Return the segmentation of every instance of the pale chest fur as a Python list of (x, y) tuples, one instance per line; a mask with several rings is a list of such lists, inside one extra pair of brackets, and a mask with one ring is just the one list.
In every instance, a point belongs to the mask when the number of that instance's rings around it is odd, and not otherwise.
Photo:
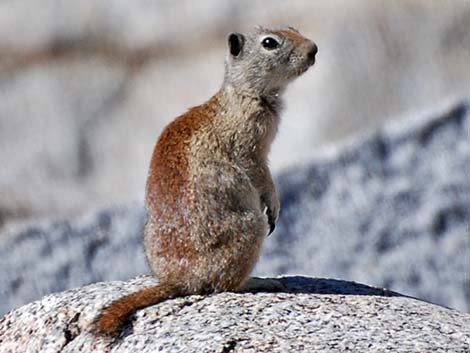
[(227, 159), (241, 166), (247, 166), (257, 163), (266, 161), (270, 146), (278, 130), (280, 105), (273, 105), (260, 98), (242, 97), (237, 97), (237, 100), (220, 100), (216, 114), (192, 141), (192, 154), (198, 158), (202, 156), (206, 159)]
[(242, 161), (245, 159), (249, 159), (257, 161), (265, 161), (269, 152), (270, 146), (277, 132), (279, 119), (278, 115), (274, 112), (266, 109), (262, 109), (252, 114), (244, 117), (236, 117), (230, 121), (234, 125), (225, 138), (231, 157), (235, 160)]

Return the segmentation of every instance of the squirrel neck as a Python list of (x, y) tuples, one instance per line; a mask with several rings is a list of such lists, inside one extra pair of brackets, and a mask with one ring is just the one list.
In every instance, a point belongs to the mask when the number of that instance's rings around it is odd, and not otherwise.
[(248, 89), (241, 89), (236, 86), (228, 84), (224, 84), (218, 93), (214, 97), (217, 101), (219, 107), (216, 122), (216, 128), (219, 137), (232, 151), (238, 157), (245, 155), (251, 159), (267, 158), (270, 146), (277, 132), (282, 106), (281, 91), (274, 91), (262, 95)]
[(277, 115), (279, 115), (282, 108), (282, 95), (285, 89), (283, 88), (277, 88), (267, 91), (254, 88), (248, 85), (233, 84), (225, 79), (223, 84), (217, 95), (221, 103), (228, 106), (231, 106), (233, 112), (234, 111), (249, 104), (252, 108), (259, 107), (262, 109), (268, 109)]
[(279, 117), (282, 108), (282, 94), (285, 89), (278, 89), (260, 93), (255, 90), (245, 87), (241, 87), (224, 82), (224, 84), (216, 95), (218, 101), (223, 111), (230, 114), (224, 114), (229, 119), (237, 119), (239, 124), (253, 122), (270, 124), (272, 119), (262, 119), (271, 114), (274, 119), (277, 126)]

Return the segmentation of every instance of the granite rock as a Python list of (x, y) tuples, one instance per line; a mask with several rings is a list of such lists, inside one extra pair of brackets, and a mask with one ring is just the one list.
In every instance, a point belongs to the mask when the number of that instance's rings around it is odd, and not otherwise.
[(89, 332), (90, 324), (102, 306), (123, 295), (156, 283), (154, 279), (142, 277), (128, 282), (99, 283), (61, 293), (50, 295), (7, 314), (0, 321), (0, 352), (7, 353), (23, 351), (34, 352), (136, 352), (297, 352), (301, 351), (322, 352), (374, 352), (383, 351), (406, 352), (467, 352), (470, 348), (470, 336), (469, 315), (387, 291), (351, 282), (300, 277), (285, 277), (280, 279), (286, 290), (276, 293), (225, 293), (206, 296), (190, 296), (166, 301), (139, 311), (134, 315), (115, 341), (94, 336)]
[(52, 292), (57, 292), (95, 282), (129, 278), (148, 272), (142, 248), (142, 230), (145, 220), (144, 208), (138, 204), (124, 206), (95, 211), (74, 221), (45, 222), (14, 227), (0, 238), (0, 308), (0, 314)]

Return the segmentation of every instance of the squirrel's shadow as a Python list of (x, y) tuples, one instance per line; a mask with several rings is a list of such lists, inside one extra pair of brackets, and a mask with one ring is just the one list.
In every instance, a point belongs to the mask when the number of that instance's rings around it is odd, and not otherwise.
[(285, 277), (278, 278), (286, 289), (285, 292), (290, 293), (326, 294), (351, 295), (365, 295), (376, 296), (393, 297), (397, 296), (404, 297), (408, 296), (387, 289), (374, 287), (350, 281), (324, 278), (315, 278), (300, 276), (287, 276)]
[(408, 298), (425, 302), (436, 305), (440, 305), (428, 301), (424, 299), (414, 297), (396, 292), (383, 288), (374, 287), (351, 281), (323, 278), (314, 278), (302, 276), (284, 276), (286, 277), (274, 278), (265, 278), (269, 281), (280, 281), (284, 288), (275, 290), (263, 290), (263, 289), (251, 291), (252, 293), (267, 292), (287, 293), (294, 294), (298, 293), (311, 294), (338, 295), (358, 295), (371, 296), (394, 297), (399, 297)]

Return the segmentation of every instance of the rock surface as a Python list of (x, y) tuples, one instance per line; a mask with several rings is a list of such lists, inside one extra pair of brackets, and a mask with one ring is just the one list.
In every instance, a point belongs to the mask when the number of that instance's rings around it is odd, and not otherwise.
[[(469, 103), (462, 102), (391, 125), (376, 133), (366, 135), (317, 159), (283, 174), (277, 178), (283, 206), (280, 221), (274, 234), (268, 238), (255, 275), (299, 274), (347, 279), (384, 287), (464, 311), (470, 311), (470, 176), (470, 118)], [(145, 216), (142, 205), (135, 204), (91, 212), (86, 216), (75, 220), (7, 227), (0, 239), (0, 314), (47, 294), (98, 281), (123, 280), (148, 272), (142, 249), (142, 232)]]
[(288, 277), (280, 279), (286, 290), (279, 293), (225, 293), (207, 296), (195, 296), (173, 299), (139, 311), (124, 329), (118, 340), (114, 341), (94, 337), (88, 332), (90, 324), (102, 306), (123, 295), (156, 283), (153, 279), (143, 277), (127, 282), (100, 283), (52, 295), (18, 309), (0, 319), (0, 353), (25, 351), (36, 352), (112, 352), (297, 352), (303, 351), (318, 352), (375, 352), (382, 351), (405, 352), (467, 352), (470, 348), (470, 315), (462, 313), (379, 289), (344, 281), (298, 277)]
[(186, 109), (205, 100), (217, 90), (221, 82), (227, 35), (230, 31), (246, 31), (254, 25), (293, 25), (315, 40), (320, 48), (316, 66), (289, 88), (286, 110), (279, 134), (272, 151), (272, 166), (279, 168), (310, 157), (319, 145), (331, 142), (412, 110), (426, 108), (445, 97), (465, 94), (470, 86), (470, 31), (470, 3), (466, 0), (447, 2), (423, 0), (382, 1), (368, 0), (295, 0), (295, 5), (281, 0), (271, 0), (268, 6), (260, 0), (134, 1), (91, 0), (70, 2), (55, 0), (16, 0), (0, 2), (0, 163), (0, 224), (24, 218), (65, 216), (99, 205), (134, 200), (142, 195), (150, 156), (156, 138), (165, 124)]

